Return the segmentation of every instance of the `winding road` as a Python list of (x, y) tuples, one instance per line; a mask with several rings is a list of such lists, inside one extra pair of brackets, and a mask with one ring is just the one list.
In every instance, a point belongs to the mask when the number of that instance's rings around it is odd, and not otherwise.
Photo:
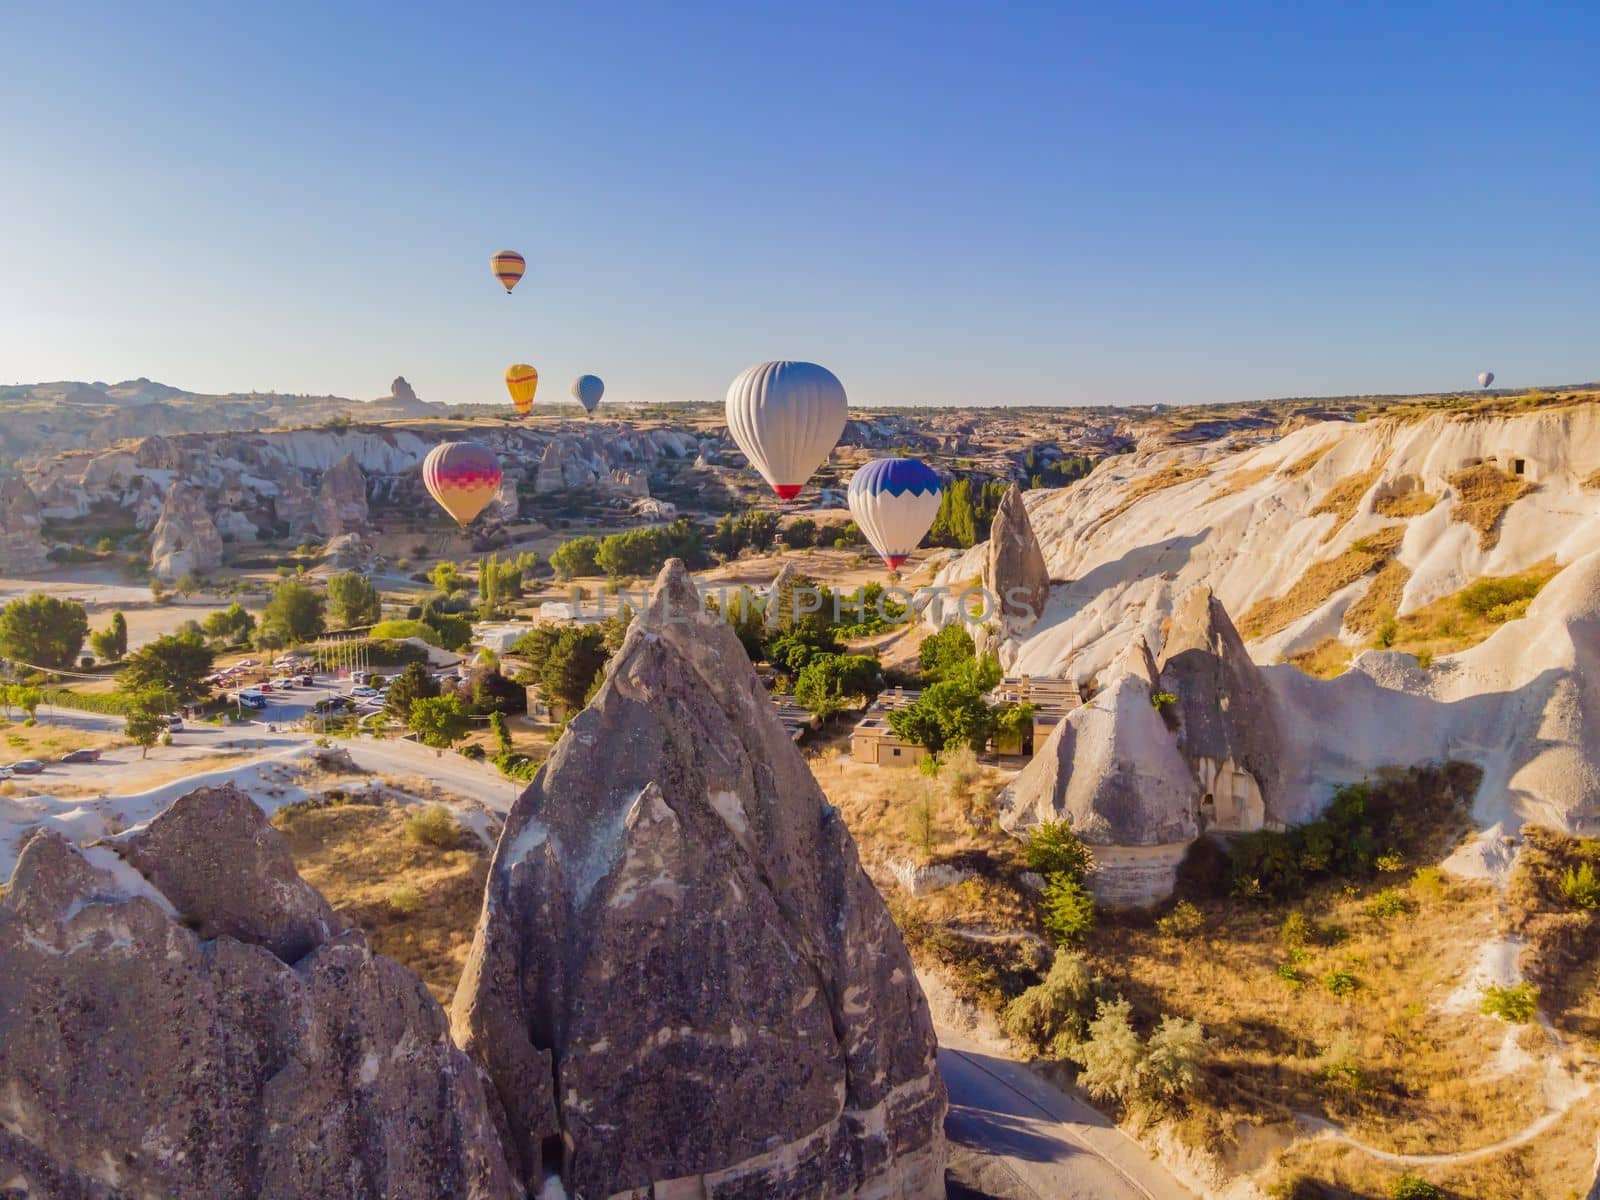
[(985, 1185), (1004, 1200), (1194, 1200), (1194, 1194), (1182, 1186), (1139, 1145), (1088, 1104), (1058, 1090), (1019, 1063), (997, 1055), (958, 1033), (940, 1028), (939, 1065), (951, 1097), (945, 1132), (952, 1144), (980, 1153), (987, 1168)]

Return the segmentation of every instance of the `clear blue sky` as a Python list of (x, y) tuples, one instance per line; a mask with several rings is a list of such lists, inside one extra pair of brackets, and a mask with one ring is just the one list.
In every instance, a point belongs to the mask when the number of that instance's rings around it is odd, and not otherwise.
[[(1460, 387), (1488, 366), (1508, 385), (1600, 378), (1600, 4), (1370, 3), (1172, 4), (524, 4), (456, 13), (440, 5), (362, 4), (219, 6), (6, 4), (0, 11), (0, 382), (147, 376), (196, 390), (276, 389), (373, 397), (403, 372), (425, 399), (498, 401), (505, 364), (533, 361), (552, 393), (594, 370), (617, 399), (718, 399), (739, 369), (770, 357), (814, 358), (838, 372), (855, 403), (1140, 403)], [(529, 276), (509, 299), (489, 276), (488, 255), (505, 246), (528, 255)]]

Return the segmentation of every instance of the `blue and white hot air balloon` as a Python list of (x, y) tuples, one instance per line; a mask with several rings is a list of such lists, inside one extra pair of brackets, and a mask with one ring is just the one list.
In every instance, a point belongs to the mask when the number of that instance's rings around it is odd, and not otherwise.
[(1484, 371), (1479, 374), (1478, 381), (1480, 388), (1486, 389), (1492, 385), (1495, 379), (1495, 374), (1491, 371)]
[(911, 458), (886, 458), (869, 461), (855, 472), (848, 487), (848, 505), (857, 525), (891, 570), (897, 570), (918, 546), (930, 528), (939, 511), (943, 487), (940, 477), (922, 461)]
[(592, 374), (585, 374), (578, 377), (572, 385), (571, 392), (589, 414), (593, 414), (604, 392), (604, 383), (599, 377)]

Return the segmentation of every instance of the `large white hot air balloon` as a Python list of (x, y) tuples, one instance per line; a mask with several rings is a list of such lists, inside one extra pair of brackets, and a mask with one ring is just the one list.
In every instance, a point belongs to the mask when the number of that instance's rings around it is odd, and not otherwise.
[(848, 502), (851, 513), (862, 532), (890, 569), (895, 571), (920, 544), (938, 514), (942, 493), (942, 481), (934, 471), (919, 460), (910, 458), (887, 458), (869, 461), (856, 471), (848, 486)]
[(849, 405), (842, 384), (833, 373), (815, 363), (778, 360), (754, 366), (741, 373), (729, 387), (726, 398), (727, 423), (733, 439), (782, 500), (792, 500), (835, 445), (844, 430)]
[(1494, 382), (1495, 376), (1492, 371), (1484, 371), (1478, 375), (1478, 381), (1480, 388), (1487, 388)]

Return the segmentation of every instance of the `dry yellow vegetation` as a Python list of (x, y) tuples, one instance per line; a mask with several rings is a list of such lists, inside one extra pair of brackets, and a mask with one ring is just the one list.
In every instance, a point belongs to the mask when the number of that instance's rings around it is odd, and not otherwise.
[(1437, 504), (1439, 496), (1419, 490), (1384, 494), (1375, 498), (1374, 511), (1385, 517), (1405, 519), (1425, 514)]
[(1101, 521), (1109, 521), (1119, 516), (1140, 500), (1157, 492), (1205, 477), (1211, 472), (1208, 466), (1197, 464), (1186, 465), (1174, 463), (1131, 482), (1124, 491), (1122, 501), (1104, 516)]
[(1224, 479), (1218, 489), (1211, 494), (1210, 499), (1216, 500), (1239, 493), (1274, 474), (1275, 468), (1270, 465), (1244, 469), (1235, 472)]
[(1333, 484), (1318, 503), (1309, 511), (1311, 516), (1330, 514), (1336, 518), (1322, 538), (1323, 542), (1330, 541), (1355, 514), (1361, 500), (1376, 483), (1381, 473), (1384, 459), (1380, 459), (1365, 471), (1345, 476)]
[(1284, 476), (1290, 478), (1297, 478), (1307, 473), (1333, 449), (1333, 442), (1310, 452), (1283, 468), (1280, 473)]
[[(414, 818), (428, 810), (383, 799), (381, 793), (361, 792), (347, 798), (331, 791), (326, 798), (286, 807), (274, 816), (273, 824), (287, 836), (298, 871), (339, 911), (364, 931), (375, 950), (396, 959), (417, 973), (441, 1003), (448, 1004), (464, 967), (481, 905), (491, 851), (464, 829), (454, 839), (417, 837), (407, 828)], [(423, 818), (437, 826), (437, 817)]]
[(1313, 564), (1291, 590), (1281, 596), (1259, 601), (1243, 614), (1238, 627), (1245, 638), (1253, 640), (1282, 630), (1298, 618), (1313, 611), (1336, 592), (1387, 563), (1404, 538), (1404, 525), (1391, 525), (1358, 540), (1337, 557)]
[(1581, 485), (1585, 490), (1600, 490), (1600, 469), (1598, 469), (1584, 478)]
[(1500, 522), (1506, 510), (1518, 500), (1534, 490), (1534, 483), (1524, 478), (1507, 474), (1491, 464), (1481, 463), (1449, 476), (1449, 482), (1456, 491), (1458, 499), (1451, 512), (1451, 521), (1469, 524), (1479, 532), (1480, 549), (1489, 550), (1498, 543)]
[(1363, 635), (1372, 635), (1385, 620), (1398, 612), (1405, 587), (1410, 577), (1410, 571), (1398, 561), (1391, 560), (1378, 573), (1365, 593), (1346, 610), (1343, 625), (1352, 632)]
[(1284, 660), (1307, 674), (1322, 678), (1333, 678), (1347, 670), (1354, 653), (1354, 648), (1334, 637), (1329, 637), (1309, 648), (1288, 655)]
[(1470, 585), (1393, 621), (1392, 629), (1380, 618), (1373, 645), (1414, 654), (1436, 656), (1456, 653), (1481, 643), (1507, 622), (1521, 618), (1536, 595), (1561, 569), (1553, 559), (1546, 559), (1519, 574), (1481, 578)]

